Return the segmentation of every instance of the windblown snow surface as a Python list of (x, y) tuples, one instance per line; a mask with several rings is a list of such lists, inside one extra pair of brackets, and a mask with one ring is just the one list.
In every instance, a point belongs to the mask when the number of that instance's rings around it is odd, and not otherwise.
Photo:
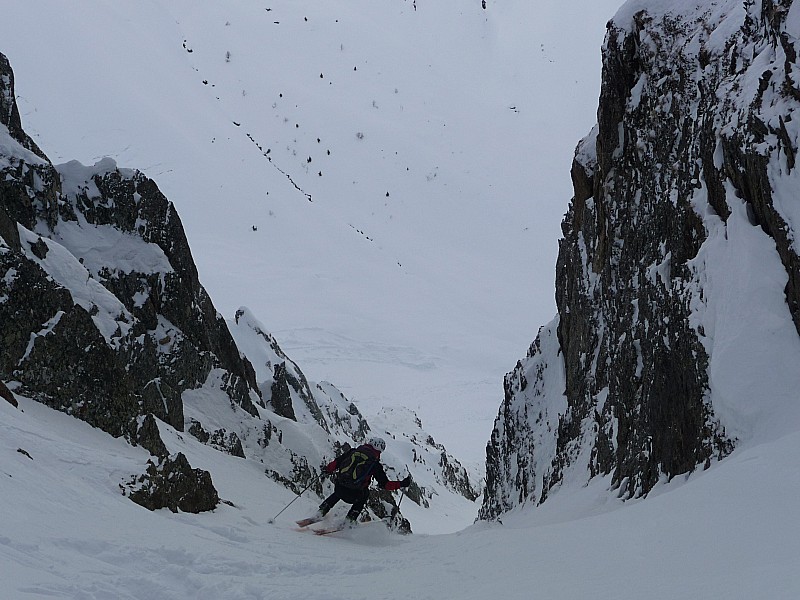
[[(16, 69), (18, 98), (26, 128), (53, 160), (95, 163), (105, 156), (148, 173), (179, 208), (205, 285), (226, 316), (245, 303), (276, 333), (281, 344), (312, 378), (334, 381), (360, 406), (405, 405), (419, 411), (429, 429), (457, 456), (480, 458), (501, 394), (502, 375), (552, 314), (552, 285), (558, 224), (570, 194), (567, 171), (575, 142), (590, 129), (594, 116), (603, 25), (617, 2), (564, 5), (556, 2), (467, 3), (451, 1), (212, 2), (84, 0), (66, 10), (60, 2), (11, 2), (0, 20), (0, 43)], [(416, 534), (402, 537), (375, 523), (322, 538), (294, 530), (293, 521), (312, 512), (317, 503), (303, 496), (269, 523), (296, 496), (264, 476), (256, 461), (241, 461), (162, 427), (170, 452), (184, 452), (193, 466), (209, 470), (225, 504), (203, 515), (148, 512), (123, 496), (121, 486), (144, 469), (147, 453), (29, 399), (19, 398), (19, 410), (0, 399), (0, 594), (2, 599), (423, 599), (545, 598), (550, 599), (800, 598), (799, 431), (790, 427), (770, 429), (786, 402), (772, 404), (770, 413), (736, 411), (741, 430), (753, 432), (730, 457), (690, 476), (662, 483), (644, 500), (620, 501), (609, 495), (607, 479), (559, 489), (541, 508), (527, 508), (447, 535), (443, 516), (401, 503)], [(787, 398), (786, 379), (768, 376), (753, 391), (767, 398)], [(772, 349), (794, 356), (797, 342), (780, 326)], [(758, 347), (738, 345), (743, 359), (761, 360)], [(731, 306), (721, 302), (713, 307), (721, 320)]]

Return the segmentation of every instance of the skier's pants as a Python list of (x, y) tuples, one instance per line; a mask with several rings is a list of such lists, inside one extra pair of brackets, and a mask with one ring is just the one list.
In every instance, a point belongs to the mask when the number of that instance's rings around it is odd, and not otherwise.
[(348, 488), (336, 483), (334, 491), (327, 499), (325, 499), (319, 507), (320, 512), (324, 515), (328, 513), (337, 502), (341, 500), (352, 505), (347, 515), (348, 519), (355, 521), (363, 510), (369, 496), (369, 492), (367, 488), (359, 489)]

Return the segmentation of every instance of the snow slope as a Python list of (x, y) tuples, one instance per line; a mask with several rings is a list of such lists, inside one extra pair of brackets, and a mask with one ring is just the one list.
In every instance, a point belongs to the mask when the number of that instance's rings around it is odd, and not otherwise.
[(793, 517), (800, 488), (800, 472), (795, 465), (800, 446), (800, 434), (795, 433), (748, 448), (685, 481), (659, 486), (647, 500), (623, 503), (609, 499), (602, 481), (535, 510), (506, 514), (503, 525), (482, 523), (456, 534), (433, 536), (392, 534), (378, 523), (322, 538), (292, 530), (292, 520), (311, 511), (315, 506), (304, 498), (296, 502), (273, 524), (266, 522), (293, 498), (291, 493), (264, 477), (254, 465), (199, 444), (186, 435), (167, 440), (171, 450), (183, 450), (193, 465), (213, 470), (221, 497), (233, 503), (203, 515), (175, 514), (165, 510), (151, 513), (122, 496), (118, 485), (143, 468), (148, 454), (43, 405), (20, 398), (20, 411), (0, 400), (0, 501), (4, 514), (0, 532), (0, 597), (15, 600), (52, 598), (144, 600), (259, 599), (419, 599), (548, 598), (672, 599), (677, 598), (791, 600), (800, 594), (800, 522)]
[(91, 165), (106, 155), (153, 178), (181, 215), (204, 286), (228, 319), (241, 304), (252, 308), (311, 379), (333, 381), (369, 416), (384, 405), (409, 405), (452, 452), (474, 464), (481, 462), (507, 369), (553, 312), (553, 273), (561, 218), (571, 193), (568, 171), (574, 144), (592, 125), (599, 87), (600, 52), (605, 22), (620, 0), (605, 0), (584, 5), (519, 0), (481, 3), (456, 0), (327, 1), (229, 1), (224, 3), (146, 0), (133, 4), (107, 0), (85, 0), (67, 9), (56, 0), (6, 3), (0, 23), (0, 44), (16, 70), (18, 100), (25, 128), (55, 163), (75, 159)]

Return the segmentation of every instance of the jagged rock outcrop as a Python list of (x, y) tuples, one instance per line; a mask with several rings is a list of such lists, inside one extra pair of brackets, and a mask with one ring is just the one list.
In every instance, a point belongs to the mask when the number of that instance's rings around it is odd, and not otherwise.
[[(14, 96), (13, 73), (5, 56), (0, 55), (0, 304), (0, 377), (21, 384), (18, 392), (83, 419), (115, 436), (124, 436), (135, 443), (140, 439), (141, 415), (152, 414), (181, 431), (184, 427), (182, 392), (203, 386), (215, 371), (223, 372), (217, 379), (232, 403), (257, 417), (256, 403), (261, 403), (253, 369), (240, 354), (224, 322), (201, 285), (180, 220), (172, 204), (160, 192), (155, 183), (138, 171), (120, 169), (108, 158), (89, 168), (74, 162), (54, 167), (22, 128)], [(148, 447), (164, 452), (154, 438), (158, 428), (149, 427), (142, 435)]]
[(237, 342), (246, 348), (245, 353), (252, 358), (265, 404), (278, 415), (297, 421), (308, 423), (314, 422), (326, 431), (330, 432), (328, 422), (318, 404), (303, 372), (281, 349), (274, 337), (270, 334), (248, 309), (242, 307), (236, 312), (231, 329), (235, 336), (239, 334)]
[[(626, 4), (609, 24), (603, 51), (603, 75), (597, 126), (578, 146), (572, 169), (574, 196), (564, 220), (556, 272), (557, 320), (542, 329), (527, 356), (505, 380), (505, 395), (487, 451), (487, 486), (480, 517), (488, 519), (523, 503), (541, 504), (555, 486), (603, 475), (622, 498), (645, 495), (658, 483), (730, 454), (737, 442), (717, 413), (738, 394), (736, 390), (720, 393), (712, 375), (731, 362), (729, 350), (713, 331), (731, 311), (721, 303), (721, 261), (712, 250), (749, 225), (759, 226), (782, 266), (784, 282), (775, 284), (799, 333), (799, 261), (798, 257), (795, 158), (800, 123), (793, 118), (800, 101), (797, 56), (800, 33), (800, 8), (790, 0), (736, 1), (679, 6), (649, 1)], [(726, 303), (747, 302), (743, 297), (725, 297)]]
[(202, 424), (199, 421), (192, 419), (191, 424), (188, 428), (188, 432), (203, 443), (209, 445), (233, 456), (241, 458), (246, 458), (242, 444), (240, 439), (235, 432), (227, 432), (224, 428), (216, 430), (210, 433), (206, 431)]
[[(141, 389), (144, 409), (182, 431), (184, 423), (181, 394), (185, 390), (203, 386), (214, 368), (226, 371), (221, 384), (232, 401), (254, 416), (258, 414), (253, 404), (260, 403), (253, 369), (240, 355), (223, 319), (218, 313), (200, 282), (180, 220), (173, 206), (160, 192), (153, 181), (136, 171), (121, 170), (105, 161), (87, 169), (73, 162), (60, 168), (68, 208), (72, 208), (76, 219), (65, 218), (54, 228), (53, 237), (82, 260), (92, 276), (121, 301), (133, 318), (128, 336), (133, 342), (124, 344), (123, 353), (137, 389)], [(128, 262), (128, 256), (96, 256), (97, 252), (110, 234), (119, 248), (132, 240), (145, 242), (137, 261)], [(93, 226), (99, 233), (96, 246), (84, 250), (86, 243), (84, 232), (79, 245), (72, 242), (75, 225), (85, 228), (84, 222)]]
[(210, 473), (204, 470), (192, 468), (182, 452), (172, 456), (162, 457), (157, 464), (149, 460), (145, 474), (136, 477), (123, 488), (123, 492), (134, 502), (152, 511), (167, 508), (173, 512), (199, 513), (215, 509), (220, 501), (218, 494), (213, 485)]
[(137, 432), (137, 443), (150, 452), (151, 455), (161, 458), (168, 456), (169, 452), (161, 437), (159, 428), (155, 418), (150, 412), (139, 419), (139, 426)]
[(0, 398), (2, 398), (16, 408), (18, 408), (18, 402), (14, 397), (12, 393), (4, 383), (0, 380)]

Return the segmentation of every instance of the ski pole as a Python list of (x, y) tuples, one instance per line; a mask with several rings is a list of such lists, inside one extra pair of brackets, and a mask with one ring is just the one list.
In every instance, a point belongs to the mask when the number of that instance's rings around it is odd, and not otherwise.
[(317, 478), (316, 472), (314, 477), (308, 485), (291, 501), (278, 513), (272, 518), (268, 520), (269, 525), (270, 524), (274, 523), (275, 519), (276, 519), (298, 499), (302, 496), (301, 495), (311, 487)]
[[(397, 518), (399, 514), (400, 505), (402, 501), (406, 494), (404, 488), (401, 492), (401, 496), (397, 504), (393, 510), (393, 513), (391, 519), (391, 528), (392, 530), (396, 529), (396, 524)], [(410, 470), (406, 464), (407, 472), (410, 476)]]
[(401, 497), (397, 504), (393, 510), (393, 513), (391, 519), (390, 529), (394, 531), (397, 527), (397, 522), (399, 514), (400, 505), (402, 501), (405, 496), (405, 492), (404, 489), (401, 493)]

